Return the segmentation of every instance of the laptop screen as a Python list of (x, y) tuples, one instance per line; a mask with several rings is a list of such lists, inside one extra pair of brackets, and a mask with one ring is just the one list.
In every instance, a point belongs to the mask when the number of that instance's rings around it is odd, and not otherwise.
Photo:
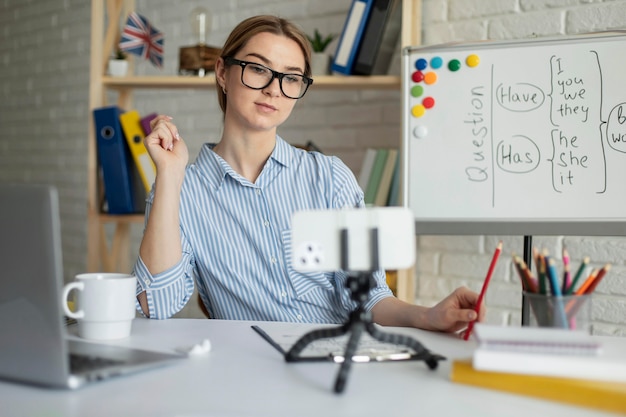
[(64, 329), (60, 295), (63, 282), (60, 229), (57, 191), (53, 187), (23, 184), (15, 185), (0, 184), (0, 281), (0, 352), (0, 376), (19, 379), (36, 380), (44, 384), (56, 384), (67, 378), (67, 356), (65, 352)]

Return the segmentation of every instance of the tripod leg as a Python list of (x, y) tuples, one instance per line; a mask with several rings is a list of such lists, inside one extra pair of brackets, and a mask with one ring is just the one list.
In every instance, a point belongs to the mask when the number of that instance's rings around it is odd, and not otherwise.
[(347, 376), (352, 364), (352, 357), (356, 351), (363, 328), (362, 323), (352, 323), (350, 337), (348, 341), (344, 355), (344, 360), (340, 367), (336, 380), (334, 389), (336, 393), (340, 393), (344, 390), (347, 378)]
[(409, 336), (399, 334), (383, 332), (376, 328), (373, 323), (369, 322), (365, 323), (366, 331), (374, 338), (382, 342), (406, 346), (412, 348), (415, 352), (415, 357), (424, 360), (430, 370), (437, 368), (439, 359), (440, 361), (446, 358), (439, 355), (433, 354), (424, 347), (420, 342)]
[(311, 343), (320, 339), (336, 337), (347, 333), (347, 326), (343, 325), (338, 327), (318, 329), (309, 332), (300, 337), (300, 338), (290, 349), (285, 356), (286, 362), (292, 362), (296, 361), (301, 352)]

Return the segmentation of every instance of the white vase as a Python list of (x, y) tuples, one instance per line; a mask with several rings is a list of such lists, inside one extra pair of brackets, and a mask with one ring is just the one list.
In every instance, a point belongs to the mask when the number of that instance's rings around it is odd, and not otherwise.
[(327, 53), (321, 52), (313, 52), (311, 59), (311, 65), (312, 75), (325, 75), (329, 74), (330, 57)]
[(114, 59), (110, 59), (108, 63), (108, 73), (110, 76), (121, 77), (126, 76), (128, 71), (128, 61), (126, 60)]

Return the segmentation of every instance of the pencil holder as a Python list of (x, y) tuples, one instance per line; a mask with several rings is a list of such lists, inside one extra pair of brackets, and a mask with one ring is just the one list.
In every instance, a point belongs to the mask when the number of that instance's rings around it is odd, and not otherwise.
[(559, 297), (555, 296), (524, 292), (523, 300), (525, 309), (529, 312), (529, 321), (528, 325), (532, 327), (544, 327), (565, 328), (575, 330), (580, 330), (590, 333), (591, 329), (591, 314), (592, 300), (591, 295), (569, 295)]

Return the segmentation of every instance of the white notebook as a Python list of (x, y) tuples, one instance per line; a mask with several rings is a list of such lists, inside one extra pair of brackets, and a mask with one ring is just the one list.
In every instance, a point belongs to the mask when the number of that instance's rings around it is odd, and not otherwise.
[(475, 370), (584, 379), (626, 382), (626, 353), (620, 351), (613, 344), (602, 343), (596, 338), (582, 332), (560, 329), (517, 327), (505, 327), (477, 324), (474, 330), (479, 344), (474, 353), (472, 363)]
[(585, 332), (573, 330), (555, 328), (496, 326), (477, 323), (475, 327), (475, 335), (481, 349), (495, 350), (509, 352), (516, 352), (594, 356), (601, 353), (601, 343)]

